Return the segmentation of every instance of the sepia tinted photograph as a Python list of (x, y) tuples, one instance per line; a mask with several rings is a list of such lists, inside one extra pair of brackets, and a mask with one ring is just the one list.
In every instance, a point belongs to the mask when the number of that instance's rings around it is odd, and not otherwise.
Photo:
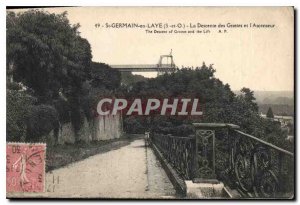
[(295, 116), (294, 7), (86, 7), (78, 7), (6, 8), (6, 199), (92, 199), (191, 200), (280, 199), (295, 200)]

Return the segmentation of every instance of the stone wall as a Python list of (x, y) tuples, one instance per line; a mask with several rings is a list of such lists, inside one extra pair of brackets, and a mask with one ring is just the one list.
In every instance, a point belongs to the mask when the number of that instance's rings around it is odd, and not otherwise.
[(75, 133), (71, 122), (63, 124), (60, 130), (59, 131), (58, 143), (60, 144), (69, 143), (71, 144), (75, 142)]
[(115, 115), (101, 116), (99, 116), (93, 120), (92, 130), (92, 140), (107, 140), (111, 139), (120, 138), (121, 135), (123, 131), (122, 128), (122, 122), (121, 115), (119, 114)]
[[(86, 142), (93, 141), (108, 140), (113, 139), (120, 138), (123, 132), (122, 117), (120, 114), (114, 116), (110, 115), (106, 116), (99, 116), (89, 121), (85, 118), (82, 126), (78, 133), (79, 139)], [(75, 134), (74, 129), (71, 123), (64, 123), (59, 130), (58, 141), (59, 144), (67, 144), (65, 143), (73, 144), (76, 138)], [(48, 135), (43, 137), (49, 144), (54, 144), (54, 135), (52, 130)]]

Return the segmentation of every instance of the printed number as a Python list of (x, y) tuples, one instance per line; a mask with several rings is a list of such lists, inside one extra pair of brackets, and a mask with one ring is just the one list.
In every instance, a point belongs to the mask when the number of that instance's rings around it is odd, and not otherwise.
[(12, 153), (20, 153), (20, 146), (18, 145), (13, 145), (12, 148)]
[(42, 174), (39, 174), (38, 176), (38, 180), (41, 184), (42, 180)]

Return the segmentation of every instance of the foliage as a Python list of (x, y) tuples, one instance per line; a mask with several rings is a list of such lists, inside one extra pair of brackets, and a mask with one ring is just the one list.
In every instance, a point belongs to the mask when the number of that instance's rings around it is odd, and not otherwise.
[[(13, 101), (21, 105), (8, 104), (8, 136), (15, 136), (19, 139), (20, 137), (25, 135), (25, 127), (27, 126), (27, 134), (31, 136), (35, 139), (46, 133), (51, 129), (57, 128), (58, 120), (61, 124), (67, 122), (72, 122), (75, 131), (79, 130), (85, 116), (90, 120), (93, 115), (92, 110), (99, 93), (108, 90), (114, 90), (118, 88), (120, 84), (120, 72), (110, 69), (108, 65), (101, 63), (92, 63), (91, 47), (88, 41), (80, 36), (79, 29), (79, 24), (71, 25), (67, 17), (67, 13), (57, 14), (50, 13), (40, 10), (30, 10), (21, 13), (7, 12), (7, 76), (12, 76), (15, 83), (8, 84), (8, 90), (16, 90), (15, 95), (20, 95), (21, 85), (23, 85), (31, 91), (31, 95), (35, 97), (37, 106), (33, 106), (32, 109), (21, 109), (22, 99), (10, 100), (16, 96), (8, 96), (8, 102)], [(25, 112), (26, 110), (28, 125), (24, 124)], [(22, 121), (22, 126), (17, 124), (16, 120)], [(16, 105), (18, 109), (13, 108)], [(37, 117), (41, 118), (40, 122)], [(12, 95), (11, 92), (7, 95)]]
[(141, 75), (134, 75), (130, 72), (122, 72), (121, 75), (121, 84), (125, 86), (130, 86), (138, 82), (145, 81), (148, 79)]
[[(180, 136), (187, 136), (193, 130), (188, 126), (193, 122), (230, 123), (239, 125), (243, 131), (270, 142), (277, 144), (284, 143), (285, 137), (285, 133), (281, 130), (280, 125), (273, 122), (266, 121), (258, 114), (258, 107), (255, 101), (254, 92), (247, 88), (241, 88), (241, 95), (235, 95), (231, 90), (228, 84), (224, 84), (214, 76), (215, 70), (211, 65), (207, 67), (204, 62), (203, 65), (193, 70), (189, 68), (182, 68), (176, 72), (162, 75), (156, 78), (134, 84), (126, 94), (127, 98), (133, 97), (146, 98), (156, 97), (154, 98), (183, 97), (198, 98), (203, 105), (204, 116), (200, 119), (186, 118), (181, 118), (169, 116), (154, 116), (150, 117), (150, 122), (145, 120), (144, 117), (135, 117), (139, 130), (142, 125), (146, 131), (150, 125), (152, 130), (153, 129), (166, 134), (168, 133)], [(126, 120), (124, 121), (125, 131), (127, 127), (134, 131), (132, 119), (128, 125)]]
[(274, 118), (274, 115), (271, 107), (269, 107), (269, 108), (266, 115), (267, 118)]
[(71, 111), (69, 102), (60, 98), (59, 99), (53, 100), (53, 105), (55, 108), (58, 114), (59, 122), (60, 120), (61, 124), (63, 124), (71, 121), (70, 114)]
[(93, 62), (92, 64), (91, 77), (91, 86), (95, 88), (104, 88), (108, 90), (113, 90), (117, 89), (120, 85), (121, 78), (121, 74), (118, 71), (111, 68), (106, 64)]
[[(7, 12), (7, 75), (12, 76), (16, 84), (8, 84), (7, 99), (8, 105), (7, 120), (7, 134), (8, 138), (20, 139), (26, 135), (25, 127), (29, 126), (28, 131), (34, 139), (46, 133), (51, 129), (57, 128), (59, 123), (72, 122), (76, 132), (80, 129), (84, 117), (90, 119), (95, 115), (96, 105), (101, 98), (108, 96), (120, 96), (128, 98), (139, 97), (144, 99), (151, 98), (181, 97), (198, 98), (203, 105), (204, 116), (200, 119), (184, 118), (179, 118), (171, 116), (125, 117), (124, 122), (124, 127), (127, 132), (136, 132), (141, 133), (148, 130), (155, 129), (176, 135), (187, 135), (192, 132), (191, 122), (214, 122), (239, 124), (242, 130), (248, 133), (275, 143), (283, 139), (284, 134), (277, 123), (263, 120), (258, 113), (258, 107), (255, 101), (254, 92), (247, 88), (242, 88), (241, 95), (235, 95), (228, 84), (224, 84), (214, 76), (215, 70), (212, 65), (207, 66), (204, 62), (202, 66), (194, 68), (184, 68), (172, 73), (167, 73), (152, 79), (145, 79), (138, 76), (127, 75), (128, 85), (126, 83), (121, 86), (121, 76), (119, 72), (112, 69), (106, 64), (92, 62), (91, 47), (87, 40), (80, 37), (79, 25), (70, 25), (66, 12), (59, 14), (53, 14), (38, 10), (31, 10), (16, 14), (12, 12)], [(27, 92), (21, 91), (22, 87), (28, 88)], [(42, 117), (40, 122), (36, 116)], [(24, 124), (27, 118), (28, 125)], [(30, 99), (36, 99), (33, 103)]]
[(270, 107), (271, 107), (274, 115), (287, 116), (294, 116), (294, 105), (284, 104), (259, 104), (259, 112), (265, 114), (266, 114), (269, 108)]
[(7, 104), (6, 117), (7, 123), (6, 136), (6, 140), (9, 141), (24, 141), (26, 136), (26, 120), (29, 114), (29, 108), (34, 104), (35, 100), (33, 97), (23, 92), (19, 92), (16, 90), (9, 90), (8, 88), (7, 93)]
[(124, 129), (129, 133), (142, 134), (146, 131), (145, 130), (144, 126), (143, 126), (141, 121), (139, 120), (134, 116), (131, 116), (124, 119)]
[(30, 92), (23, 90), (21, 85), (17, 83), (7, 83), (7, 88), (7, 141), (24, 141), (33, 142), (37, 141), (40, 137), (48, 134), (52, 129), (56, 138), (58, 134), (59, 125), (58, 114), (55, 108), (51, 106), (47, 105), (36, 105), (37, 99), (30, 94)]
[(70, 88), (75, 86), (80, 87), (80, 82), (84, 79), (88, 72), (89, 65), (91, 61), (91, 55), (90, 46), (88, 42), (80, 37), (78, 30), (79, 25), (75, 25), (71, 26), (66, 16), (66, 12), (61, 14), (50, 14), (46, 12), (37, 10), (31, 10), (23, 13), (16, 14), (12, 12), (7, 13), (7, 62), (13, 63), (14, 67), (13, 72), (14, 80), (18, 82), (22, 82), (27, 86), (33, 89), (40, 100), (45, 101), (56, 97), (60, 88), (64, 88), (68, 92)]
[(58, 114), (55, 108), (49, 105), (45, 105), (43, 104), (41, 105), (31, 106), (30, 109), (26, 122), (27, 128), (27, 132), (26, 141), (33, 142), (38, 141), (41, 136), (44, 136), (48, 134), (53, 130), (54, 131), (54, 135), (57, 139), (58, 136), (59, 124)]
[(287, 124), (287, 126), (289, 130), (288, 131), (289, 133), (287, 134), (294, 136), (295, 132), (294, 134), (294, 124), (290, 122)]
[(17, 91), (22, 89), (21, 85), (17, 83), (7, 83), (7, 88), (8, 90), (12, 90)]

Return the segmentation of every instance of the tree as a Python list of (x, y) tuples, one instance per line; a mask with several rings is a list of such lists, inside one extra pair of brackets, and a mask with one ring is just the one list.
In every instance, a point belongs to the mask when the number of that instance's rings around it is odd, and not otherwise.
[(146, 128), (150, 125), (152, 130), (156, 130), (159, 132), (170, 133), (181, 136), (186, 135), (189, 131), (181, 132), (183, 125), (196, 122), (230, 123), (239, 125), (244, 132), (248, 133), (267, 141), (271, 141), (277, 143), (281, 139), (285, 138), (282, 132), (280, 132), (280, 126), (274, 122), (270, 122), (260, 117), (258, 110), (258, 106), (255, 101), (254, 92), (248, 88), (241, 88), (241, 94), (236, 96), (231, 90), (229, 84), (224, 84), (214, 76), (215, 70), (211, 65), (207, 67), (204, 62), (203, 65), (195, 69), (183, 68), (173, 73), (161, 75), (156, 78), (133, 84), (131, 89), (126, 93), (127, 98), (134, 97), (143, 99), (148, 98), (163, 98), (174, 97), (198, 98), (203, 105), (204, 109), (204, 115), (199, 119), (181, 118), (169, 116), (161, 116), (159, 115), (151, 116), (151, 122), (149, 123), (142, 117), (135, 116), (135, 122), (131, 121), (126, 127), (127, 121), (124, 122), (125, 128), (131, 128), (127, 131), (134, 131), (133, 127), (135, 123), (138, 128), (142, 126)]
[(91, 54), (91, 49), (88, 41), (80, 37), (78, 31), (79, 25), (70, 25), (66, 12), (59, 14), (52, 14), (38, 10), (32, 10), (16, 14), (12, 12), (7, 12), (7, 72), (12, 75), (14, 81), (23, 83), (34, 90), (35, 94), (41, 102), (47, 102), (57, 97), (61, 87), (67, 95), (72, 95), (80, 89), (82, 84), (90, 72)]
[(257, 112), (258, 110), (258, 106), (254, 101), (257, 99), (254, 96), (254, 92), (252, 91), (248, 88), (245, 88), (245, 87), (241, 89), (241, 92), (244, 96), (245, 101), (249, 104), (250, 108)]
[(25, 141), (26, 137), (26, 123), (28, 118), (30, 107), (34, 106), (35, 99), (31, 96), (24, 92), (21, 92), (17, 90), (7, 89), (7, 98), (6, 119), (6, 140), (9, 141)]
[(55, 108), (51, 106), (41, 104), (43, 105), (33, 106), (30, 107), (30, 111), (26, 120), (27, 129), (26, 134), (26, 141), (33, 142), (39, 141), (41, 136), (45, 136), (53, 130), (53, 133), (55, 138), (55, 142), (58, 143), (59, 122), (58, 115), (58, 114)]
[[(71, 121), (76, 131), (79, 129), (82, 121), (82, 100), (86, 94), (84, 88), (84, 84), (91, 79), (91, 48), (89, 42), (85, 39), (80, 37), (79, 28), (79, 24), (71, 25), (67, 17), (67, 13), (58, 14), (54, 14), (39, 10), (31, 10), (21, 13), (7, 12), (7, 75), (15, 82), (20, 83), (34, 92), (30, 93), (37, 99), (36, 105), (33, 106), (33, 109), (27, 110), (30, 117), (27, 121), (32, 123), (27, 126), (28, 130), (28, 134), (33, 133), (35, 138), (37, 138), (54, 128), (57, 130), (58, 118)], [(48, 120), (48, 125), (44, 122), (36, 120), (34, 112)], [(9, 132), (13, 134), (13, 130), (18, 130), (13, 124), (13, 120), (8, 122)], [(13, 109), (10, 109), (8, 115), (13, 118)], [(17, 109), (18, 115), (22, 115), (23, 109)], [(63, 96), (66, 102), (59, 100)], [(31, 126), (35, 123), (40, 124), (37, 126)], [(20, 124), (24, 125), (24, 120)], [(51, 118), (50, 122), (47, 116)], [(64, 109), (67, 105), (68, 109)], [(60, 111), (64, 113), (55, 112)]]
[(119, 88), (121, 80), (121, 76), (120, 72), (109, 67), (109, 65), (102, 63), (100, 63), (92, 62), (91, 71), (91, 86), (95, 88), (102, 88), (110, 90), (114, 90), (118, 88)]
[(274, 115), (271, 107), (269, 107), (269, 108), (266, 115), (267, 118), (274, 118)]

